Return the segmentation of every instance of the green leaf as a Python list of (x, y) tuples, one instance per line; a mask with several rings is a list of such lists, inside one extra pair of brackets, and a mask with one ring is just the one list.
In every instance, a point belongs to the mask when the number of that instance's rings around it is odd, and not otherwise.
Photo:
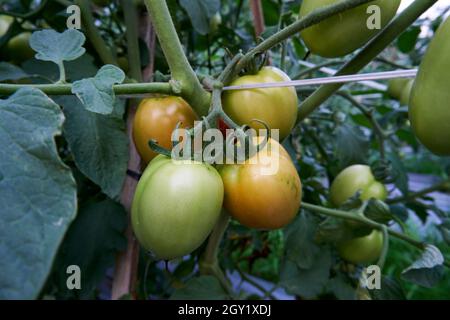
[(83, 33), (74, 29), (68, 29), (62, 33), (59, 33), (52, 29), (48, 29), (35, 32), (31, 35), (30, 44), (33, 50), (37, 51), (36, 58), (40, 60), (51, 61), (57, 64), (60, 64), (64, 61), (71, 61), (76, 59), (85, 53), (85, 49), (82, 47), (85, 41), (85, 37)]
[(450, 245), (450, 218), (447, 218), (443, 220), (443, 221), (438, 227), (438, 228), (440, 231), (444, 240), (447, 244), (448, 245)]
[(427, 245), (425, 250), (422, 254), (421, 257), (417, 260), (410, 266), (402, 272), (402, 277), (407, 280), (419, 285), (430, 288), (436, 285), (442, 278), (444, 271), (444, 265), (443, 267), (444, 258), (442, 254), (438, 248), (432, 245)]
[(294, 261), (298, 267), (307, 269), (311, 267), (317, 254), (319, 253), (320, 249), (314, 242), (314, 237), (317, 225), (313, 218), (302, 211), (298, 218), (286, 228), (285, 232), (286, 244), (285, 243), (286, 256), (289, 260)]
[(62, 162), (58, 155), (54, 137), (61, 134), (64, 117), (59, 107), (55, 103), (39, 90), (28, 88), (20, 90), (6, 100), (0, 100), (0, 201), (1, 205), (0, 232), (0, 299), (29, 299), (36, 298), (48, 275), (58, 247), (70, 223), (74, 219), (76, 212), (76, 185), (70, 169)]
[(212, 18), (214, 14), (218, 12), (220, 8), (220, 0), (180, 0), (180, 4), (186, 11), (194, 28), (198, 33), (202, 35), (206, 35), (210, 30), (210, 18)]
[(386, 276), (381, 276), (380, 289), (368, 290), (370, 295), (373, 300), (406, 300), (406, 297), (402, 288), (400, 284), (394, 279)]
[(329, 280), (327, 284), (327, 289), (333, 293), (338, 299), (343, 300), (355, 300), (356, 298), (356, 289), (354, 288), (346, 277), (341, 274), (338, 274), (337, 276)]
[[(69, 229), (59, 252), (55, 265), (55, 275), (59, 289), (58, 292), (63, 299), (74, 298), (79, 298), (83, 299), (94, 298), (93, 293), (101, 280), (103, 280), (106, 270), (114, 265), (115, 257), (118, 251), (125, 250), (127, 241), (124, 235), (124, 231), (127, 225), (127, 216), (125, 211), (122, 206), (108, 199), (98, 202), (90, 203), (80, 208), (77, 218)], [(68, 290), (66, 283), (68, 275), (66, 271), (69, 265), (77, 265), (81, 271), (81, 290)]]
[(74, 97), (60, 97), (55, 100), (64, 107), (64, 113), (67, 118), (64, 128), (64, 133), (74, 157), (75, 162), (80, 171), (95, 183), (100, 186), (105, 194), (114, 199), (117, 199), (120, 193), (126, 173), (128, 158), (128, 139), (125, 132), (125, 125), (123, 120), (114, 113), (108, 116), (93, 113), (84, 109), (79, 100)]
[(95, 77), (80, 80), (73, 83), (72, 89), (72, 93), (76, 94), (76, 95), (84, 105), (87, 110), (97, 113), (106, 115), (111, 113), (114, 108), (115, 95), (113, 89), (113, 84), (122, 83), (125, 78), (125, 74), (121, 69), (111, 65), (104, 65), (98, 72)]
[(228, 296), (215, 276), (201, 276), (189, 280), (184, 287), (176, 290), (170, 298), (170, 299), (175, 300), (223, 300), (228, 298)]
[(11, 80), (17, 80), (29, 77), (29, 75), (20, 68), (12, 64), (5, 62), (0, 62), (0, 81)]
[(336, 141), (335, 152), (338, 159), (341, 167), (346, 167), (352, 164), (363, 163), (367, 162), (367, 154), (369, 146), (369, 142), (360, 128), (355, 126), (345, 124), (338, 127), (336, 131)]
[(406, 169), (403, 164), (402, 160), (400, 159), (396, 153), (392, 152), (388, 154), (388, 160), (391, 162), (395, 181), (394, 182), (395, 186), (401, 191), (403, 195), (407, 195), (408, 193), (408, 177)]
[(280, 285), (290, 294), (297, 295), (306, 298), (313, 298), (322, 292), (327, 284), (333, 259), (332, 258), (330, 250), (324, 248), (316, 258), (310, 268), (306, 269), (302, 269), (297, 267), (296, 263), (288, 259), (285, 259), (281, 269), (280, 280)]
[(399, 37), (397, 41), (397, 48), (404, 53), (408, 53), (412, 51), (415, 47), (419, 36), (421, 32), (421, 28), (418, 26), (412, 26), (406, 31), (402, 34)]
[(368, 201), (367, 206), (365, 209), (364, 214), (366, 217), (377, 222), (382, 223), (386, 223), (392, 220), (392, 215), (390, 211), (390, 207), (382, 201), (373, 198)]

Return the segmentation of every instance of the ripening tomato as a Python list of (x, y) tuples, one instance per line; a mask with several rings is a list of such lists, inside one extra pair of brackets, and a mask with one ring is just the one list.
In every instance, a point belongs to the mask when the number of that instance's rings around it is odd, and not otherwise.
[(181, 122), (181, 128), (186, 128), (193, 127), (195, 119), (197, 121), (197, 116), (190, 106), (182, 98), (173, 96), (144, 99), (139, 105), (134, 119), (133, 128), (133, 138), (139, 153), (144, 162), (147, 163), (157, 155), (148, 145), (149, 140), (154, 139), (163, 147), (169, 149), (172, 147), (171, 136), (178, 123)]
[[(224, 183), (225, 191), (224, 206), (231, 216), (247, 227), (259, 229), (276, 229), (285, 226), (295, 218), (299, 209), (302, 195), (301, 183), (298, 173), (287, 152), (276, 140), (270, 139), (264, 148), (244, 163), (240, 164), (223, 165), (219, 170)], [(255, 142), (259, 141), (255, 137)]]
[(449, 88), (450, 76), (449, 72), (450, 68), (450, 18), (448, 18), (437, 30), (422, 60), (411, 94), (409, 106), (409, 117), (413, 131), (422, 144), (432, 152), (438, 155), (446, 156), (450, 156), (450, 92)]
[(207, 164), (192, 161), (188, 162), (173, 160), (165, 156), (159, 155), (151, 161), (145, 170), (137, 186), (132, 205), (132, 226), (137, 239), (144, 248), (154, 254), (156, 258), (168, 260), (184, 256), (198, 248), (205, 240), (212, 230), (220, 214), (222, 206), (224, 189), (220, 175), (213, 167)]
[(340, 243), (337, 246), (338, 251), (340, 256), (344, 259), (355, 264), (364, 263), (371, 263), (377, 260), (380, 256), (382, 251), (383, 245), (383, 235), (381, 231), (377, 230), (373, 230), (369, 235), (361, 237), (354, 238)]
[[(329, 58), (340, 57), (348, 54), (363, 46), (383, 28), (384, 28), (395, 15), (399, 7), (401, 0), (377, 0), (362, 5), (331, 17), (302, 31), (301, 36), (305, 43), (312, 53)], [(301, 19), (315, 10), (344, 1), (342, 0), (303, 0), (300, 10), (299, 16)], [(372, 23), (371, 19), (375, 19), (379, 18), (379, 29), (375, 28), (369, 29), (369, 24)], [(368, 12), (368, 6), (376, 6), (379, 10), (380, 15), (376, 14), (378, 12)]]
[[(266, 123), (270, 129), (280, 129), (279, 136), (280, 141), (287, 137), (295, 124), (297, 119), (298, 101), (296, 91), (294, 87), (282, 87), (278, 88), (265, 88), (225, 91), (223, 95), (223, 107), (225, 112), (236, 122), (240, 125), (246, 124), (256, 129), (261, 129), (265, 126), (252, 120), (258, 119)], [(290, 79), (284, 72), (277, 68), (273, 67), (263, 67), (256, 75), (247, 75), (240, 77), (232, 82), (230, 86), (249, 84), (290, 81)]]
[(380, 200), (385, 200), (387, 196), (387, 191), (385, 185), (376, 180), (369, 166), (365, 165), (352, 165), (340, 172), (334, 180), (330, 188), (330, 201), (334, 206), (338, 207), (354, 195), (359, 191), (361, 192), (360, 197), (361, 200), (368, 200), (372, 198)]

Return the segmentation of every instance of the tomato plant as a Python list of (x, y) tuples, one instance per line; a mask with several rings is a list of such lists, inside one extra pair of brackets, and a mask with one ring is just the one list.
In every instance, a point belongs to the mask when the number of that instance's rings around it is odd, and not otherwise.
[(208, 165), (197, 163), (180, 164), (162, 156), (158, 156), (147, 167), (137, 187), (132, 206), (132, 219), (133, 229), (142, 246), (153, 254), (159, 259), (169, 260), (189, 254), (201, 245), (211, 231), (220, 214), (223, 197), (223, 184), (217, 171)]
[[(294, 125), (297, 113), (297, 95), (293, 87), (282, 87), (281, 88), (255, 89), (225, 92), (223, 96), (223, 101), (224, 111), (234, 120), (241, 125), (246, 124), (256, 129), (263, 129), (263, 125), (254, 121), (256, 119), (264, 122), (271, 129), (279, 129), (280, 141), (288, 136)], [(262, 83), (290, 81), (289, 77), (282, 71), (277, 68), (271, 67), (264, 67), (256, 75), (248, 75), (240, 77), (232, 82), (231, 85), (240, 85)]]
[(171, 136), (179, 122), (181, 128), (186, 128), (193, 127), (194, 121), (198, 118), (192, 109), (182, 98), (171, 96), (145, 99), (139, 104), (134, 120), (133, 129), (133, 136), (136, 147), (143, 160), (147, 163), (157, 155), (149, 146), (148, 142), (152, 139), (156, 140), (161, 147), (172, 148), (172, 143)]
[(225, 192), (224, 206), (232, 216), (245, 226), (260, 229), (276, 229), (285, 226), (295, 218), (299, 209), (302, 192), (300, 178), (289, 156), (282, 146), (274, 140), (269, 140), (266, 146), (244, 164), (225, 165), (219, 170), (224, 182)]
[(364, 263), (370, 263), (376, 261), (379, 257), (381, 253), (383, 245), (383, 237), (382, 232), (374, 229), (369, 235), (355, 238), (339, 243), (337, 247), (340, 255), (344, 259), (355, 264)]
[[(369, 29), (367, 26), (368, 22), (368, 7), (372, 5), (380, 9), (381, 19), (381, 28), (388, 24), (391, 19), (395, 16), (401, 1), (399, 0), (379, 0), (350, 10), (340, 15), (332, 17), (303, 31), (301, 36), (307, 46), (312, 52), (325, 57), (338, 57), (346, 55), (361, 47), (375, 35), (380, 30), (376, 28)], [(339, 2), (341, 0), (303, 0), (300, 11), (300, 17), (304, 17), (314, 10)]]

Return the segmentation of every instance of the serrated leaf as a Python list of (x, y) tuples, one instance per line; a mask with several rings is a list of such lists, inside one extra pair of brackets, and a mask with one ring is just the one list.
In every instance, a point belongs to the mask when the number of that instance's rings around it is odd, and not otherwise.
[(402, 277), (407, 280), (414, 283), (425, 287), (430, 288), (437, 284), (441, 279), (443, 275), (444, 271), (444, 265), (443, 267), (444, 258), (442, 254), (438, 248), (432, 245), (427, 245), (426, 248), (419, 259), (417, 260), (410, 266), (402, 272)]
[(0, 100), (0, 204), (0, 257), (0, 299), (31, 299), (37, 297), (47, 277), (58, 247), (66, 231), (76, 212), (76, 185), (70, 169), (62, 162), (58, 155), (54, 138), (61, 133), (64, 117), (58, 105), (37, 89), (23, 88), (6, 100)]
[(215, 276), (201, 276), (189, 280), (184, 287), (176, 290), (170, 298), (172, 300), (223, 300), (228, 298), (228, 296)]
[(64, 128), (65, 137), (73, 154), (76, 164), (80, 171), (95, 183), (101, 187), (103, 192), (113, 199), (117, 199), (121, 190), (126, 173), (128, 158), (128, 139), (125, 132), (125, 126), (124, 121), (120, 118), (116, 117), (114, 113), (108, 116), (93, 113), (84, 109), (79, 100), (74, 97), (60, 97), (55, 100), (64, 107), (64, 113), (67, 118)]
[(198, 33), (202, 35), (206, 35), (210, 30), (210, 19), (213, 15), (219, 11), (220, 7), (220, 0), (180, 0), (180, 4), (186, 11), (194, 28)]
[(38, 60), (51, 61), (60, 64), (64, 61), (71, 61), (76, 59), (85, 53), (85, 49), (82, 47), (86, 39), (83, 33), (74, 29), (67, 29), (62, 34), (52, 29), (46, 29), (41, 31), (37, 31), (32, 34), (30, 40), (30, 47), (37, 52), (36, 57)]
[(314, 242), (314, 237), (317, 225), (313, 219), (303, 211), (302, 212), (292, 225), (291, 223), (285, 230), (286, 244), (285, 243), (286, 256), (289, 260), (294, 261), (298, 267), (307, 269), (313, 264), (315, 257), (320, 251), (319, 247)]
[(335, 152), (341, 167), (346, 167), (352, 164), (360, 163), (364, 163), (367, 159), (367, 154), (369, 147), (369, 142), (367, 138), (359, 127), (358, 127), (345, 124), (338, 127), (336, 131), (336, 141)]
[(407, 195), (408, 193), (408, 177), (407, 172), (403, 164), (403, 163), (396, 153), (389, 153), (388, 156), (389, 161), (391, 162), (393, 171), (393, 175), (395, 179), (394, 183), (397, 188), (401, 191), (403, 195)]
[(328, 281), (332, 260), (331, 252), (328, 250), (323, 250), (317, 257), (309, 269), (299, 269), (295, 262), (285, 259), (281, 269), (280, 280), (280, 285), (290, 294), (297, 295), (306, 298), (311, 298), (315, 297), (323, 291)]
[(356, 290), (351, 284), (343, 275), (339, 274), (337, 276), (329, 280), (327, 284), (327, 290), (331, 291), (338, 299), (343, 300), (355, 300), (356, 298)]
[(394, 279), (386, 276), (381, 277), (380, 289), (368, 290), (370, 295), (373, 300), (406, 300), (406, 297), (402, 288), (398, 282)]
[(72, 91), (81, 101), (87, 110), (97, 113), (106, 115), (111, 113), (114, 109), (115, 95), (113, 89), (113, 85), (124, 81), (125, 75), (121, 69), (111, 65), (104, 65), (98, 72), (95, 77), (80, 80), (73, 83)]
[[(127, 223), (127, 216), (123, 207), (111, 200), (107, 199), (100, 202), (96, 202), (90, 203), (80, 208), (77, 218), (71, 226), (60, 249), (55, 265), (56, 276), (59, 289), (58, 292), (61, 298), (67, 299), (72, 298), (79, 298), (83, 299), (94, 298), (93, 293), (101, 280), (103, 280), (106, 270), (114, 265), (115, 257), (118, 251), (125, 250), (127, 242), (124, 233)], [(68, 290), (66, 283), (68, 275), (66, 271), (69, 265), (75, 265), (79, 267), (81, 272), (81, 290)]]
[(17, 80), (29, 77), (29, 75), (20, 68), (12, 64), (5, 62), (0, 62), (0, 81), (11, 80)]

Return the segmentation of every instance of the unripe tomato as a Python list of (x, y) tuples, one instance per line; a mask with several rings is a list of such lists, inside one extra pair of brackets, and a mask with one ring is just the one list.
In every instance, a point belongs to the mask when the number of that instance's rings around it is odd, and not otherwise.
[(222, 18), (220, 13), (218, 11), (217, 13), (213, 15), (210, 19), (210, 31), (211, 33), (215, 33), (219, 28), (222, 23)]
[(383, 236), (382, 232), (377, 230), (373, 230), (369, 235), (352, 239), (339, 243), (337, 247), (339, 254), (342, 258), (350, 262), (355, 264), (364, 263), (369, 263), (373, 262), (379, 258), (381, 254), (383, 246)]
[[(340, 57), (346, 55), (361, 47), (386, 26), (395, 15), (399, 7), (401, 0), (377, 0), (357, 7), (331, 17), (302, 31), (301, 36), (311, 52), (327, 58)], [(303, 0), (300, 11), (300, 18), (304, 17), (313, 11), (342, 1), (344, 0)], [(380, 17), (380, 29), (369, 29), (368, 25), (368, 21), (371, 17), (372, 13), (367, 13), (367, 8), (374, 5), (379, 6), (381, 15)]]
[(224, 190), (222, 181), (217, 171), (210, 165), (198, 162), (184, 162), (176, 161), (164, 156), (160, 155), (151, 161), (145, 170), (137, 186), (132, 205), (132, 226), (137, 239), (144, 248), (154, 254), (156, 258), (168, 260), (187, 255), (199, 247), (211, 232), (221, 212)]
[(388, 85), (388, 92), (389, 96), (395, 99), (399, 100), (401, 97), (403, 90), (404, 87), (409, 83), (410, 79), (404, 78), (395, 78), (397, 79), (393, 79), (389, 80)]
[(31, 36), (31, 32), (24, 32), (10, 39), (7, 45), (7, 50), (10, 58), (16, 63), (20, 63), (26, 60), (33, 58), (36, 52), (30, 47), (29, 41)]
[[(295, 218), (299, 209), (302, 194), (301, 183), (298, 173), (287, 152), (279, 143), (270, 138), (265, 148), (242, 164), (224, 165), (219, 169), (225, 188), (224, 206), (231, 216), (247, 227), (261, 229), (276, 229), (285, 226)], [(267, 152), (268, 148), (273, 152)]]
[[(223, 107), (225, 112), (236, 122), (241, 125), (246, 124), (256, 129), (261, 129), (265, 127), (258, 122), (251, 122), (255, 119), (261, 120), (267, 124), (270, 129), (280, 129), (280, 138), (281, 141), (288, 136), (296, 121), (298, 108), (297, 103), (298, 101), (296, 91), (294, 87), (281, 87), (279, 88), (264, 88), (240, 90), (226, 91), (223, 95)], [(290, 81), (290, 79), (284, 72), (277, 68), (273, 67), (263, 67), (256, 75), (248, 75), (240, 77), (231, 83), (232, 86), (237, 85)]]
[(129, 65), (128, 58), (124, 56), (122, 56), (117, 59), (117, 60), (119, 67), (125, 72), (123, 73), (128, 73), (129, 69)]
[(139, 105), (134, 119), (133, 128), (133, 136), (136, 147), (143, 161), (147, 163), (157, 155), (148, 145), (149, 140), (154, 139), (163, 147), (169, 149), (172, 147), (171, 136), (178, 123), (181, 122), (181, 128), (193, 127), (195, 119), (197, 121), (197, 116), (190, 106), (182, 98), (173, 96), (144, 99)]
[(450, 76), (450, 18), (448, 18), (438, 29), (428, 48), (426, 53), (422, 60), (411, 94), (409, 108), (409, 118), (414, 132), (420, 142), (432, 152), (438, 155), (450, 155), (450, 92), (449, 88)]
[(400, 104), (405, 106), (409, 105), (409, 102), (413, 85), (414, 81), (413, 79), (410, 79), (406, 84), (402, 90), (402, 92), (400, 98)]
[(332, 204), (337, 207), (341, 205), (359, 191), (361, 192), (360, 197), (361, 200), (368, 200), (372, 198), (380, 200), (385, 200), (387, 196), (387, 191), (385, 186), (381, 183), (375, 180), (375, 178), (369, 166), (365, 165), (353, 165), (348, 167), (339, 173), (333, 182), (330, 188), (330, 199)]

